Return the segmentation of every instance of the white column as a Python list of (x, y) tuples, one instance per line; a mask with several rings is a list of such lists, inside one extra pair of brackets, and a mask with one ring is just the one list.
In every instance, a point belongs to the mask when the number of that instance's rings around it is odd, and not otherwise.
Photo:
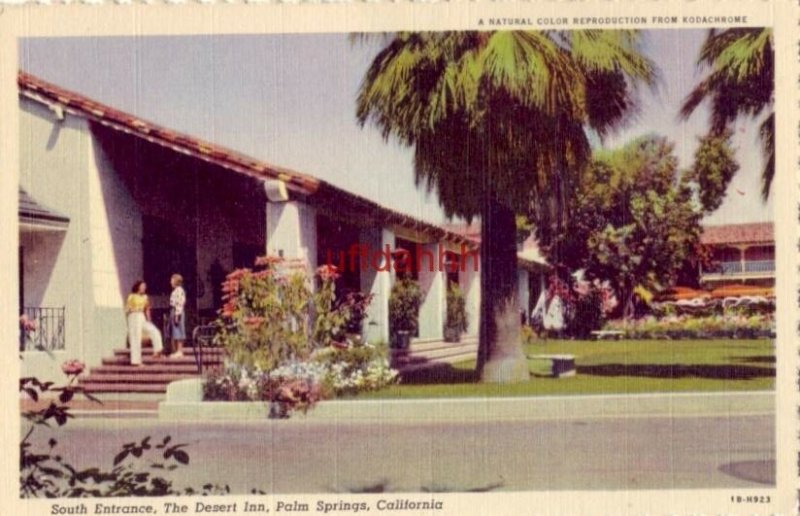
[(366, 246), (369, 256), (361, 265), (360, 281), (362, 291), (374, 295), (364, 322), (364, 331), (367, 342), (375, 344), (383, 342), (388, 345), (390, 341), (388, 309), (389, 297), (394, 279), (394, 274), (391, 268), (391, 254), (386, 255), (387, 248), (390, 254), (394, 249), (395, 235), (390, 230), (378, 228), (371, 228), (360, 231), (360, 242)]
[(459, 271), (459, 283), (465, 297), (465, 301), (468, 325), (466, 335), (471, 336), (477, 336), (479, 331), (480, 309), (480, 302), (481, 296), (479, 263), (471, 258), (464, 261), (464, 266)]
[[(90, 140), (86, 165), (86, 204), (81, 207), (82, 215), (75, 225), (83, 234), (82, 263), (90, 272), (91, 297), (87, 300), (83, 320), (83, 357), (89, 365), (97, 364), (115, 349), (125, 345), (127, 333), (127, 325), (124, 313), (124, 302), (134, 281), (143, 278), (142, 219), (141, 211), (113, 163), (103, 147), (91, 133), (87, 136)], [(77, 309), (71, 305), (67, 310)]]
[(420, 287), (423, 294), (423, 301), (420, 308), (419, 325), (419, 339), (442, 339), (446, 306), (445, 271), (439, 264), (440, 256), (440, 242), (419, 245), (417, 252), (417, 264), (412, 265), (420, 267), (418, 272)]
[(267, 202), (267, 233), (266, 237), (268, 254), (281, 256), (287, 260), (298, 259), (304, 260), (308, 266), (309, 274), (313, 274), (317, 264), (316, 212), (313, 208), (297, 201), (288, 201), (284, 202)]

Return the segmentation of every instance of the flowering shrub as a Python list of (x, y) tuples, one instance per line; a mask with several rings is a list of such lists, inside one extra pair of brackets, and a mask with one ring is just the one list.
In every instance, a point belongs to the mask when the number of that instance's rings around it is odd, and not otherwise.
[[(608, 281), (602, 282), (596, 279), (592, 281), (584, 280), (573, 281), (571, 288), (568, 283), (554, 274), (549, 281), (548, 288), (545, 294), (548, 305), (556, 297), (560, 298), (564, 304), (564, 318), (566, 322), (566, 334), (580, 338), (587, 338), (592, 331), (600, 329), (606, 318), (618, 305), (617, 299)], [(541, 327), (543, 324), (543, 320), (535, 319), (533, 325)], [(540, 318), (544, 315), (539, 313)]]
[(312, 295), (303, 267), (296, 267), (280, 258), (265, 256), (257, 259), (255, 265), (260, 270), (238, 269), (228, 275), (222, 287), (224, 304), (217, 322), (220, 331), (216, 338), (216, 343), (225, 347), (233, 361), (251, 369), (270, 370), (285, 362), (306, 359), (314, 348), (328, 345), (341, 334), (348, 317), (347, 310), (335, 306), (334, 282), (337, 276), (335, 268), (327, 265), (316, 270), (322, 282), (317, 292)]
[(223, 372), (212, 372), (204, 383), (204, 399), (226, 401), (264, 401), (271, 403), (271, 416), (284, 418), (289, 412), (299, 410), (306, 411), (319, 400), (381, 388), (395, 381), (398, 372), (391, 369), (383, 349), (367, 344), (339, 348), (331, 346), (317, 350), (308, 361), (290, 361), (270, 371), (251, 369), (229, 362)]
[(351, 292), (346, 295), (342, 305), (343, 309), (347, 311), (348, 319), (345, 325), (345, 331), (351, 334), (361, 334), (363, 327), (363, 322), (367, 315), (367, 310), (374, 297), (374, 294), (365, 294), (361, 292)]
[(351, 344), (345, 348), (337, 347), (322, 348), (313, 354), (312, 360), (323, 367), (326, 371), (325, 380), (326, 386), (333, 394), (338, 396), (358, 393), (364, 391), (377, 390), (394, 382), (398, 374), (396, 370), (390, 368), (385, 349), (368, 343), (362, 344)]
[(610, 330), (624, 331), (627, 337), (632, 338), (659, 339), (729, 337), (734, 338), (752, 338), (767, 337), (774, 334), (774, 321), (771, 314), (757, 314), (748, 316), (734, 313), (728, 313), (723, 315), (702, 316), (672, 315), (660, 318), (649, 316), (638, 319), (625, 321), (621, 320), (609, 321), (603, 329)]
[(349, 311), (345, 305), (336, 307), (335, 281), (339, 276), (336, 266), (328, 265), (323, 265), (316, 270), (321, 282), (320, 287), (313, 296), (314, 312), (314, 319), (312, 340), (320, 347), (329, 345), (335, 340), (342, 340), (340, 334), (343, 332), (349, 318)]
[(225, 303), (218, 321), (220, 332), (215, 339), (228, 350), (229, 360), (224, 371), (211, 373), (204, 383), (204, 399), (209, 400), (242, 401), (264, 401), (270, 403), (270, 414), (274, 417), (284, 417), (292, 411), (309, 409), (320, 399), (382, 387), (395, 380), (397, 373), (390, 369), (383, 349), (345, 338), (345, 332), (360, 327), (372, 295), (352, 294), (337, 304), (335, 285), (338, 273), (334, 266), (324, 265), (316, 270), (321, 285), (313, 295), (308, 287), (304, 272), (278, 258), (268, 256), (257, 259), (255, 266), (261, 270), (240, 269), (228, 275), (223, 286)]
[(286, 417), (291, 411), (298, 410), (306, 411), (324, 397), (324, 370), (315, 371), (303, 368), (308, 362), (296, 362), (268, 372), (257, 369), (252, 370), (229, 362), (223, 372), (216, 371), (209, 374), (203, 385), (204, 399), (216, 401), (262, 401), (270, 403), (270, 416), (275, 417)]

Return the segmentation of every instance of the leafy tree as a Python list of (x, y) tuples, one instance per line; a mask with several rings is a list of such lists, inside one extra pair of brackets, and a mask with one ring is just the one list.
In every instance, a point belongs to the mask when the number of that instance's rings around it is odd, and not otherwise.
[(554, 232), (537, 229), (537, 235), (550, 262), (564, 265), (571, 270), (585, 269), (587, 276), (610, 280), (621, 295), (623, 308), (629, 305), (635, 289), (640, 286), (650, 289), (657, 289), (673, 283), (687, 261), (692, 258), (699, 238), (701, 211), (694, 200), (692, 187), (679, 172), (673, 145), (661, 136), (650, 135), (633, 140), (619, 149), (598, 151), (592, 163), (585, 169), (570, 201), (573, 213), (564, 231)]
[(722, 204), (730, 181), (740, 167), (735, 158), (734, 151), (731, 146), (731, 130), (725, 129), (720, 133), (710, 133), (700, 139), (700, 144), (695, 153), (693, 166), (687, 173), (686, 178), (698, 185), (698, 194), (699, 200), (705, 212), (709, 213), (714, 211)]
[(762, 173), (762, 197), (767, 200), (774, 175), (775, 162), (774, 131), (774, 58), (772, 30), (767, 28), (734, 28), (720, 31), (715, 29), (710, 30), (700, 51), (698, 64), (701, 68), (710, 70), (708, 74), (686, 98), (680, 113), (686, 119), (707, 99), (711, 104), (710, 136), (720, 136), (740, 117), (758, 117), (764, 115), (759, 131), (765, 163)]
[(622, 122), (632, 106), (632, 84), (654, 81), (654, 65), (638, 51), (638, 32), (590, 30), (569, 32), (546, 31), (398, 33), (387, 38), (366, 72), (357, 99), (357, 118), (361, 124), (373, 123), (384, 135), (414, 148), (415, 180), (436, 191), (446, 214), (468, 218), (479, 216), (482, 223), (480, 340), (477, 367), (484, 382), (509, 382), (527, 380), (528, 373), (520, 341), (519, 301), (517, 297), (516, 214), (534, 212), (536, 223), (562, 228), (570, 210), (567, 201), (578, 174), (588, 160), (591, 152), (584, 128), (593, 126), (601, 135)]

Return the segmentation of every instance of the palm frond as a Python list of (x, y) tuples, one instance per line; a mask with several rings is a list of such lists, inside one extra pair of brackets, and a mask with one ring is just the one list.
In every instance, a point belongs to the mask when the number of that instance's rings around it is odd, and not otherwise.
[(384, 138), (395, 137), (403, 144), (413, 146), (416, 183), (437, 192), (447, 215), (467, 217), (478, 213), (489, 196), (521, 212), (531, 209), (553, 220), (564, 216), (566, 193), (586, 162), (590, 151), (584, 127), (592, 124), (601, 133), (621, 121), (633, 106), (630, 91), (632, 82), (650, 82), (654, 76), (654, 65), (638, 54), (636, 31), (615, 35), (610, 31), (594, 31), (568, 38), (559, 33), (532, 31), (450, 32), (397, 33), (378, 53), (364, 76), (357, 98), (357, 119), (362, 126), (368, 123), (378, 126)]

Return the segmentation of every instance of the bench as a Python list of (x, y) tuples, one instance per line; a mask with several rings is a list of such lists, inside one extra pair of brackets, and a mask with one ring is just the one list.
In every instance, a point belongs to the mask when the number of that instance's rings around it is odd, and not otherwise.
[(615, 330), (600, 330), (598, 331), (592, 331), (591, 334), (595, 339), (595, 340), (612, 339), (620, 340), (623, 337), (624, 333), (623, 331)]
[(541, 354), (539, 355), (531, 355), (527, 356), (529, 367), (529, 371), (535, 376), (547, 376), (557, 378), (575, 376), (576, 372), (575, 360), (575, 356), (570, 354), (552, 355)]

